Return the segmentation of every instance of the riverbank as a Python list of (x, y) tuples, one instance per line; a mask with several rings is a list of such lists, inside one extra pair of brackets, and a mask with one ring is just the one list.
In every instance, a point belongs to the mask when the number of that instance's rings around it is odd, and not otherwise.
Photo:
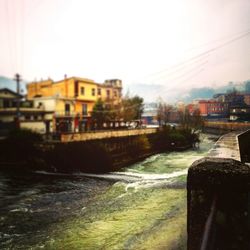
[(112, 171), (116, 171), (128, 165), (142, 160), (154, 154), (164, 152), (169, 152), (183, 150), (190, 148), (199, 141), (198, 135), (194, 134), (190, 130), (173, 129), (166, 127), (153, 134), (133, 136), (117, 138), (110, 138), (87, 141), (82, 141), (63, 143), (49, 143), (43, 142), (39, 136), (27, 131), (18, 131), (5, 140), (0, 142), (1, 154), (1, 160), (0, 165), (1, 169), (9, 170), (61, 172), (64, 173), (83, 172), (90, 173), (104, 173)]

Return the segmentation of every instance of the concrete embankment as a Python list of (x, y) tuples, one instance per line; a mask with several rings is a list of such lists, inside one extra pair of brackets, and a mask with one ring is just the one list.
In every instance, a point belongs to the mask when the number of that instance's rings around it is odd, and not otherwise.
[(208, 156), (209, 157), (225, 158), (229, 158), (234, 159), (240, 161), (240, 153), (239, 149), (238, 136), (241, 132), (231, 132), (220, 137), (216, 143), (215, 144), (213, 148), (209, 151)]

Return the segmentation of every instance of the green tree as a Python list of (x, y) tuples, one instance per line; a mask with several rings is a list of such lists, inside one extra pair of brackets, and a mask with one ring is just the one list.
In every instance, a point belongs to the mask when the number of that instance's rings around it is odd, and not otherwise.
[(111, 109), (107, 106), (105, 106), (104, 102), (100, 99), (98, 99), (95, 104), (93, 108), (92, 115), (92, 120), (94, 124), (96, 124), (98, 129), (101, 129), (103, 127), (103, 123), (106, 122), (110, 120), (111, 113)]

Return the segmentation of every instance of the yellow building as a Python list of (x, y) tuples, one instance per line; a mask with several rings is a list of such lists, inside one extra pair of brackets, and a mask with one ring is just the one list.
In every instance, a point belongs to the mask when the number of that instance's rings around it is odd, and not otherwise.
[(118, 79), (107, 80), (102, 84), (97, 83), (92, 80), (84, 78), (74, 77), (67, 78), (66, 75), (63, 80), (55, 82), (50, 79), (37, 82), (32, 82), (27, 85), (27, 99), (32, 100), (38, 104), (36, 105), (42, 105), (45, 110), (54, 111), (55, 122), (54, 127), (55, 130), (61, 130), (65, 131), (76, 130), (86, 130), (89, 125), (91, 115), (95, 102), (99, 99), (103, 100), (108, 105), (116, 106), (121, 102), (122, 92), (122, 81)]

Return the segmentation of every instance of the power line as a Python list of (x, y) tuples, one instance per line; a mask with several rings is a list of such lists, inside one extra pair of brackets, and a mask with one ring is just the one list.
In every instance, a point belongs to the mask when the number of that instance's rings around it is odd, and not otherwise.
[(250, 30), (245, 30), (240, 32), (239, 32), (229, 35), (222, 37), (218, 39), (216, 39), (212, 41), (206, 42), (202, 44), (194, 46), (194, 47), (188, 49), (188, 52), (191, 51), (195, 50), (208, 45), (212, 43), (217, 43), (228, 38), (234, 37), (240, 35), (240, 34), (244, 34), (246, 32)]
[[(193, 65), (195, 66), (190, 68), (187, 73), (186, 71), (185, 73), (185, 69), (195, 63), (190, 63), (188, 66), (182, 66), (181, 68), (169, 73), (166, 73), (162, 76), (159, 76), (153, 79), (164, 79), (169, 76), (174, 75), (179, 72), (183, 72), (184, 70), (184, 73), (181, 75), (186, 75), (184, 74), (189, 73), (189, 71), (195, 69), (194, 67), (199, 67), (200, 66), (208, 63), (208, 60), (206, 60), (204, 61), (203, 57), (201, 62), (201, 59), (199, 59), (200, 63), (196, 65), (197, 64)], [(178, 74), (177, 76), (173, 76), (172, 79), (170, 76), (170, 80), (171, 78), (172, 80), (180, 77)], [(196, 63), (197, 63), (198, 62), (194, 62)], [(167, 74), (167, 77), (166, 75)]]
[[(165, 70), (168, 71), (172, 68), (175, 68), (185, 64), (198, 58), (200, 58), (216, 51), (238, 40), (242, 39), (250, 34), (250, 30), (248, 30), (248, 31), (243, 34), (242, 34), (239, 36), (225, 42), (224, 43), (217, 46), (201, 53), (190, 58), (182, 62), (167, 69)], [(185, 81), (187, 81), (194, 78), (196, 75), (203, 71), (204, 71), (204, 67), (203, 69), (199, 69), (198, 72), (184, 80)], [(195, 69), (193, 69), (188, 72), (184, 73), (181, 77), (185, 76), (184, 75), (189, 73), (193, 71)], [(161, 89), (161, 94), (165, 92), (171, 90), (169, 89), (167, 89), (163, 91)], [(181, 81), (174, 85), (178, 85), (184, 81)], [(205, 62), (204, 65), (208, 63), (206, 62)], [(157, 90), (153, 93), (154, 94), (155, 94)], [(179, 71), (178, 69), (177, 71)], [(162, 70), (161, 72), (163, 72)], [(170, 88), (172, 89), (174, 88)]]
[(201, 53), (190, 58), (179, 63), (171, 66), (160, 71), (153, 73), (147, 76), (153, 75), (162, 74), (160, 73), (165, 72), (171, 70), (173, 68), (179, 67), (181, 65), (188, 64), (189, 62), (201, 57), (202, 57), (223, 47), (247, 36), (250, 34), (250, 30), (247, 30), (247, 31), (240, 35), (225, 42), (219, 45), (214, 47), (214, 48), (209, 49)]
[[(205, 68), (202, 66), (206, 65), (207, 62), (205, 62), (205, 63), (201, 65), (197, 68), (195, 68), (191, 70), (188, 72), (187, 72), (181, 76), (177, 77), (180, 78), (182, 78), (187, 75), (187, 77), (175, 83), (173, 87), (167, 88), (163, 90), (160, 91), (160, 94), (163, 94), (174, 89), (177, 86), (184, 82), (192, 79), (203, 71), (204, 71)], [(157, 94), (158, 90), (157, 89), (153, 92), (150, 93), (153, 95)], [(189, 74), (192, 73), (191, 75)]]

